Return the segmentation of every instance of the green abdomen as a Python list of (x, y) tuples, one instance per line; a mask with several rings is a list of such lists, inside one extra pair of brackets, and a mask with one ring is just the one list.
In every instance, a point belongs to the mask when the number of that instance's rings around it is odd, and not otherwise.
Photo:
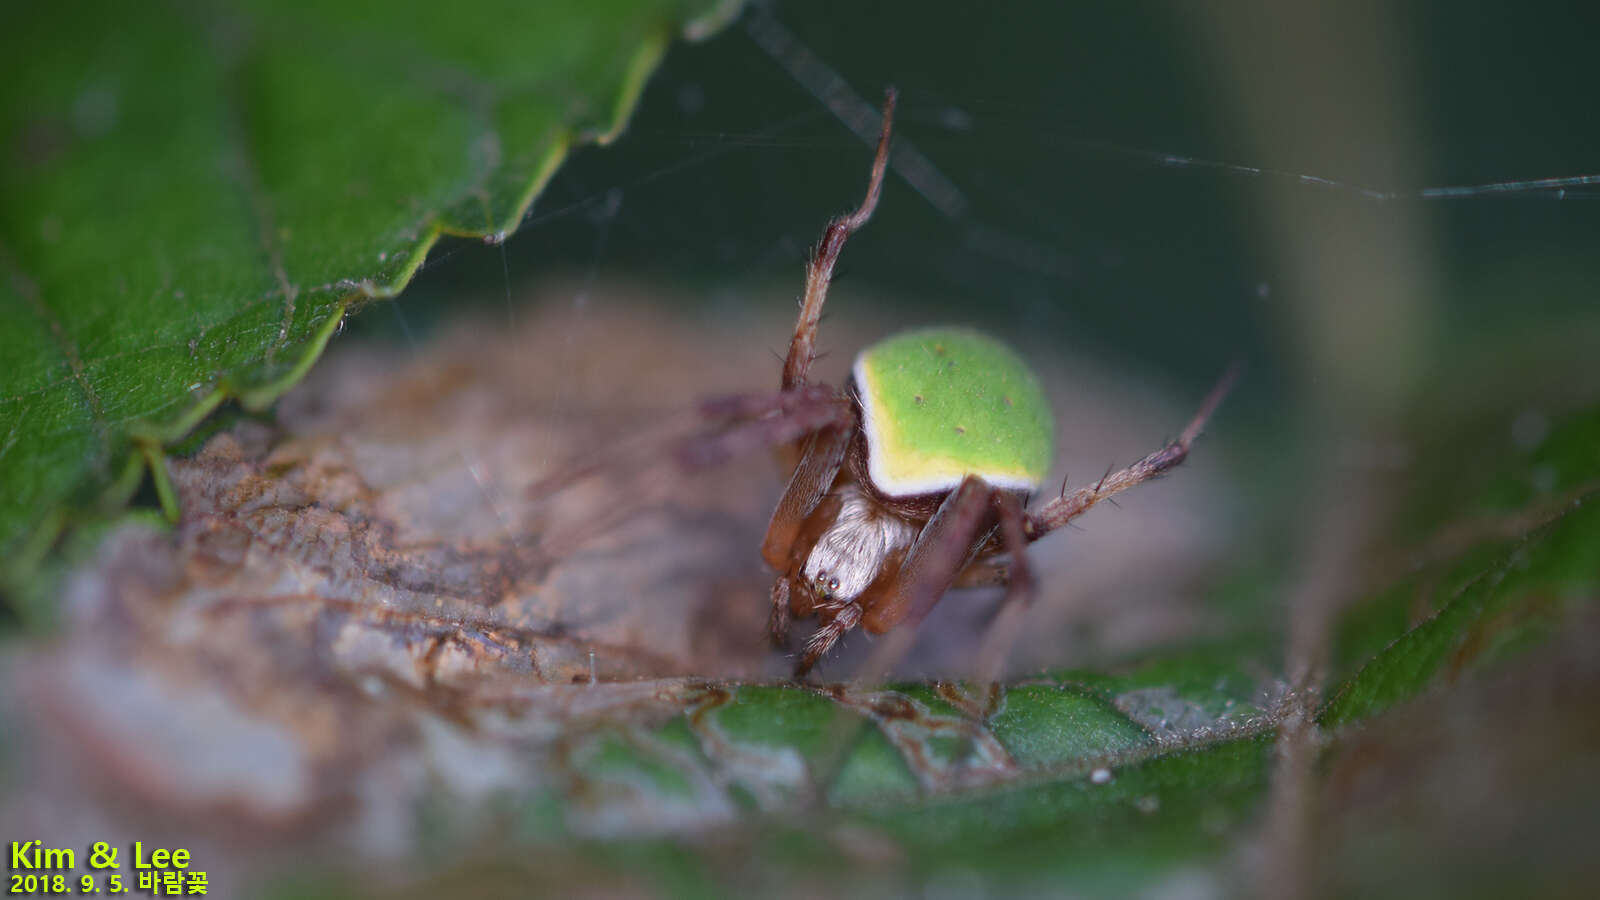
[(869, 470), (875, 487), (887, 496), (907, 496), (950, 490), (971, 473), (1001, 488), (1033, 491), (1044, 481), (1053, 459), (1054, 427), (1048, 404), (1038, 383), (1024, 362), (1006, 345), (974, 331), (958, 328), (937, 328), (897, 334), (866, 349), (858, 356), (853, 372), (861, 401), (869, 455)]

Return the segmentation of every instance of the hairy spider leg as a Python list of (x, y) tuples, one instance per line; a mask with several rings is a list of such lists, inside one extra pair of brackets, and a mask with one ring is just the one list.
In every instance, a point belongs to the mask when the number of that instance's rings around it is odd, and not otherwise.
[(975, 673), (979, 698), (997, 698), (992, 689), (1002, 677), (1005, 663), (1021, 631), (1027, 610), (1031, 607), (1036, 594), (1036, 583), (1026, 556), (1026, 515), (1022, 505), (1012, 493), (996, 492), (993, 498), (999, 520), (999, 529), (1002, 545), (1010, 560), (1005, 598), (986, 631), (977, 656)]
[[(611, 442), (586, 454), (583, 461), (560, 466), (525, 489), (530, 511), (536, 511), (524, 525), (524, 531), (538, 535), (535, 550), (545, 565), (564, 558), (591, 540), (628, 520), (662, 493), (665, 482), (681, 474), (677, 463), (662, 451), (663, 445), (671, 447), (706, 428), (696, 415), (686, 414), (643, 432)], [(607, 502), (597, 503), (577, 522), (550, 521), (542, 503), (582, 482), (603, 478), (608, 487)]]
[(650, 459), (659, 455), (662, 447), (683, 439), (684, 434), (701, 431), (705, 426), (699, 415), (683, 415), (650, 429), (607, 443), (604, 447), (585, 454), (582, 462), (562, 466), (529, 485), (524, 492), (526, 499), (533, 502), (544, 500), (583, 480), (599, 477), (615, 477), (615, 472), (638, 470), (647, 464)]
[(536, 529), (543, 535), (536, 547), (542, 560), (558, 560), (629, 519), (663, 493), (673, 479), (714, 467), (732, 457), (757, 449), (782, 446), (820, 429), (853, 426), (854, 412), (850, 404), (830, 388), (815, 386), (761, 395), (736, 395), (708, 400), (700, 412), (737, 412), (741, 417), (707, 427), (702, 421), (674, 422), (641, 438), (621, 441), (598, 451), (583, 463), (558, 470), (525, 489), (530, 500), (539, 501), (586, 479), (604, 477), (613, 482), (615, 501), (603, 504), (580, 522)]
[(808, 265), (804, 296), (784, 367), (781, 386), (787, 390), (806, 383), (809, 368), (815, 357), (815, 337), (835, 264), (847, 238), (867, 222), (875, 210), (880, 194), (888, 160), (893, 116), (897, 94), (892, 87), (886, 93), (882, 117), (882, 127), (866, 195), (860, 206), (852, 213), (837, 218), (830, 222)]
[(791, 594), (810, 542), (802, 540), (802, 528), (828, 492), (843, 465), (851, 441), (855, 433), (852, 417), (848, 423), (823, 429), (810, 439), (770, 520), (762, 545), (763, 557), (779, 574), (771, 592), (772, 608), (769, 618), (769, 634), (775, 646), (786, 646), (789, 623), (792, 617)]
[(803, 438), (817, 430), (848, 425), (854, 420), (854, 412), (849, 402), (831, 389), (823, 386), (804, 386), (797, 389), (779, 392), (768, 412), (755, 418), (743, 420), (682, 441), (674, 448), (673, 457), (684, 470), (693, 471), (717, 466), (735, 457), (758, 449), (780, 447)]
[(1125, 490), (1164, 474), (1184, 461), (1194, 440), (1199, 436), (1208, 420), (1232, 388), (1241, 371), (1241, 365), (1236, 362), (1229, 366), (1209, 392), (1194, 416), (1177, 439), (1126, 468), (1107, 474), (1094, 484), (1060, 496), (1026, 517), (1025, 535), (1029, 542), (1035, 541), (1082, 515), (1099, 502)]
[(975, 560), (959, 573), (952, 587), (965, 588), (1003, 586), (1009, 582), (1009, 565), (1007, 560), (980, 558)]
[[(600, 476), (612, 477), (619, 470), (635, 471), (644, 467), (646, 458), (659, 455), (662, 444), (674, 448), (678, 463), (687, 471), (713, 466), (740, 451), (741, 443), (749, 438), (723, 436), (739, 420), (752, 420), (779, 414), (804, 417), (814, 416), (813, 407), (833, 403), (836, 393), (826, 387), (802, 387), (792, 391), (728, 394), (702, 399), (696, 413), (686, 419), (678, 418), (648, 432), (609, 444), (597, 452), (586, 455), (585, 462), (563, 468), (536, 481), (524, 491), (529, 500), (540, 500), (567, 488), (577, 481)], [(708, 431), (703, 424), (706, 419), (720, 422)], [(768, 424), (782, 432), (784, 426)]]
[(769, 641), (773, 647), (781, 649), (787, 648), (793, 615), (791, 602), (792, 584), (792, 574), (784, 574), (775, 579), (770, 594), (770, 609), (768, 621), (768, 629)]
[(797, 465), (783, 494), (773, 512), (762, 545), (763, 558), (777, 571), (785, 572), (799, 561), (793, 558), (795, 544), (802, 526), (829, 490), (843, 465), (855, 429), (852, 422), (820, 430), (808, 441), (804, 454)]

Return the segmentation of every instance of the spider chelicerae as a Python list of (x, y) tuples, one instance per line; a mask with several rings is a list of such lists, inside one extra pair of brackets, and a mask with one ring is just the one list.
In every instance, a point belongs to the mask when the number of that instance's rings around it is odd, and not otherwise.
[(1003, 583), (1007, 596), (977, 655), (977, 674), (993, 684), (1035, 589), (1024, 549), (1115, 494), (1161, 475), (1179, 464), (1236, 377), (1236, 365), (1225, 374), (1175, 441), (1071, 494), (1065, 491), (1031, 512), (1025, 508), (1052, 463), (1054, 428), (1043, 392), (1029, 368), (1011, 349), (991, 338), (964, 328), (932, 328), (895, 335), (861, 351), (842, 389), (810, 381), (818, 325), (837, 258), (847, 238), (870, 219), (879, 199), (889, 157), (895, 91), (887, 91), (882, 127), (865, 199), (856, 210), (829, 223), (809, 262), (800, 311), (776, 392), (715, 397), (702, 404), (701, 413), (719, 424), (711, 434), (682, 442), (675, 448), (678, 464), (700, 470), (760, 447), (775, 448), (791, 474), (762, 541), (762, 556), (778, 574), (771, 590), (770, 635), (775, 645), (786, 646), (792, 619), (815, 616), (820, 623), (798, 658), (795, 677), (802, 677), (852, 628), (891, 635), (868, 663), (865, 678), (883, 674), (908, 648), (916, 627), (950, 588)]

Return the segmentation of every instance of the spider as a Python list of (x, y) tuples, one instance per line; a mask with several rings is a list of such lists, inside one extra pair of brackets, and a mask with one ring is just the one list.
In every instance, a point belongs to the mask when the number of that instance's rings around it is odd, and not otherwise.
[(1034, 590), (1024, 548), (1117, 493), (1158, 476), (1179, 465), (1237, 374), (1230, 367), (1177, 439), (1129, 466), (1069, 494), (1065, 490), (1033, 512), (1024, 508), (1052, 464), (1054, 427), (1040, 384), (1015, 352), (990, 337), (962, 328), (934, 328), (895, 335), (861, 351), (842, 389), (808, 380), (819, 321), (836, 261), (847, 238), (870, 220), (879, 199), (887, 164), (896, 94), (891, 88), (886, 95), (880, 136), (865, 198), (855, 211), (830, 221), (808, 264), (804, 295), (776, 393), (728, 395), (703, 402), (701, 414), (721, 424), (715, 435), (678, 446), (678, 462), (688, 470), (708, 467), (746, 450), (774, 447), (793, 470), (762, 541), (761, 555), (778, 574), (771, 590), (770, 639), (786, 647), (791, 620), (814, 615), (821, 623), (805, 644), (794, 674), (803, 678), (842, 636), (859, 626), (874, 634), (900, 629), (882, 654), (891, 659), (909, 647), (909, 636), (949, 588), (985, 584), (1006, 584), (1006, 598), (978, 655), (980, 670), (991, 684)]

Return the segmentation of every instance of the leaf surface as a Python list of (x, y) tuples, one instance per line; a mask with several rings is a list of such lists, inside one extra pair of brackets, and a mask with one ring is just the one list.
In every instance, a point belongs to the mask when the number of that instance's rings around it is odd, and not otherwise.
[(32, 537), (32, 557), (56, 535), (63, 503), (125, 498), (137, 482), (132, 449), (176, 440), (227, 396), (259, 409), (303, 375), (350, 306), (403, 289), (441, 233), (499, 239), (515, 229), (539, 190), (572, 146), (616, 136), (653, 66), (676, 34), (703, 35), (735, 8), (708, 2), (430, 3), (124, 3), (16, 4), (0, 14), (0, 55), (14, 62), (0, 105), (0, 311), (8, 325), (0, 333), (0, 557), (11, 558)]

